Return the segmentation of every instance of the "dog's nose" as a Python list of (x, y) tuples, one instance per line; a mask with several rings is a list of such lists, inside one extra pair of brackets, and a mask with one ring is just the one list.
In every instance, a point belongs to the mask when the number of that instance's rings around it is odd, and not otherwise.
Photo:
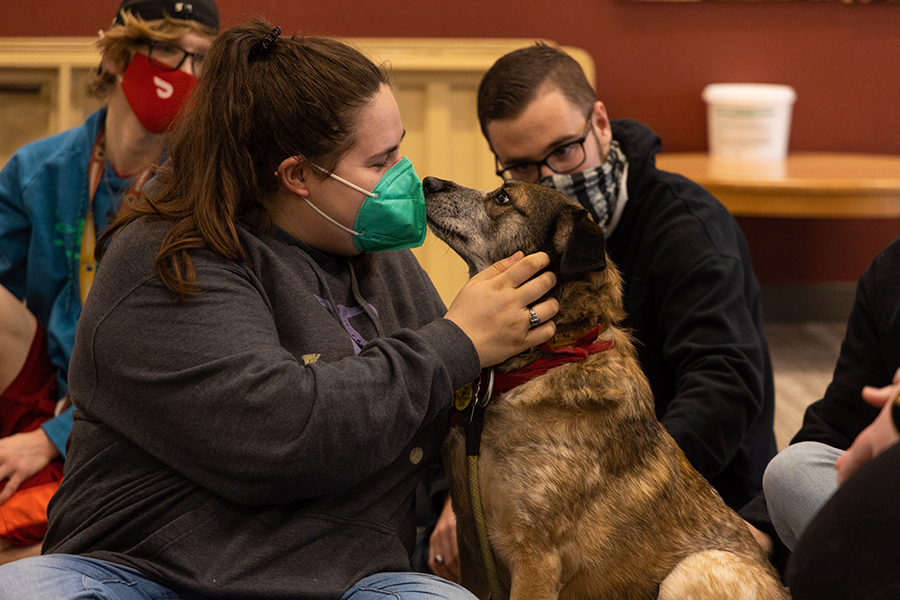
[(446, 186), (447, 182), (441, 179), (429, 176), (422, 181), (424, 190), (427, 194), (431, 194), (438, 193), (444, 190)]

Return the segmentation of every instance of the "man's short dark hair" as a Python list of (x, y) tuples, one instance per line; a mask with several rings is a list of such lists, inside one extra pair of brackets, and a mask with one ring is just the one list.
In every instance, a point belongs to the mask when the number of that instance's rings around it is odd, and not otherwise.
[(546, 83), (551, 83), (574, 105), (584, 110), (586, 116), (596, 100), (596, 95), (578, 62), (559, 48), (539, 42), (534, 45), (512, 51), (498, 59), (485, 75), (479, 85), (477, 107), (481, 130), (487, 139), (487, 126), (490, 121), (515, 118), (520, 115), (535, 97), (539, 89)]

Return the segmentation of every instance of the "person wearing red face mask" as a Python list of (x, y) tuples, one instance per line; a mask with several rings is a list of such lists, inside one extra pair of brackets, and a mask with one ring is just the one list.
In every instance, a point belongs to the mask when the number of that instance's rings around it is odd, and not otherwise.
[(219, 16), (214, 0), (194, 0), (190, 3), (167, 0), (123, 0), (110, 28), (100, 33), (101, 62), (90, 85), (90, 92), (107, 103), (79, 127), (22, 147), (0, 172), (0, 564), (40, 552), (40, 543), (47, 528), (46, 507), (61, 478), (66, 439), (72, 426), (71, 408), (66, 409), (67, 371), (77, 323), (97, 266), (93, 256), (96, 241), (127, 196), (140, 196), (143, 184), (152, 176), (152, 166), (161, 154), (160, 134), (171, 127), (201, 73), (206, 50), (219, 31)]

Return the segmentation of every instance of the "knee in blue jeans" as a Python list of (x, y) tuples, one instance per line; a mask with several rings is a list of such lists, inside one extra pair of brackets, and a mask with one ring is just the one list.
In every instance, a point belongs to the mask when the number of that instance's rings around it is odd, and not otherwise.
[(59, 554), (50, 554), (20, 560), (0, 566), (0, 598), (22, 600), (66, 600), (87, 598), (115, 598), (119, 600), (139, 600), (150, 598), (157, 600), (179, 600), (179, 594), (142, 576), (138, 571), (113, 563), (84, 557)]
[(341, 600), (384, 600), (392, 598), (399, 600), (476, 600), (475, 596), (459, 585), (433, 575), (410, 572), (400, 573), (378, 573), (365, 578), (359, 582), (344, 594)]

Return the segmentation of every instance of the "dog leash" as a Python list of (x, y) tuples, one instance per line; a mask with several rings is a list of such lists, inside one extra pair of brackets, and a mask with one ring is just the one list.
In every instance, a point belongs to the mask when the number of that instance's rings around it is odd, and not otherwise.
[[(503, 600), (495, 559), (489, 542), (480, 492), (479, 477), (479, 457), (485, 410), (493, 395), (495, 373), (493, 366), (484, 372), (480, 378), (473, 383), (466, 386), (456, 394), (455, 405), (458, 411), (458, 424), (464, 428), (466, 440), (467, 476), (470, 496), (475, 522), (478, 541), (486, 571), (490, 593), (492, 600)], [(486, 380), (483, 396), (479, 394), (486, 373)]]

